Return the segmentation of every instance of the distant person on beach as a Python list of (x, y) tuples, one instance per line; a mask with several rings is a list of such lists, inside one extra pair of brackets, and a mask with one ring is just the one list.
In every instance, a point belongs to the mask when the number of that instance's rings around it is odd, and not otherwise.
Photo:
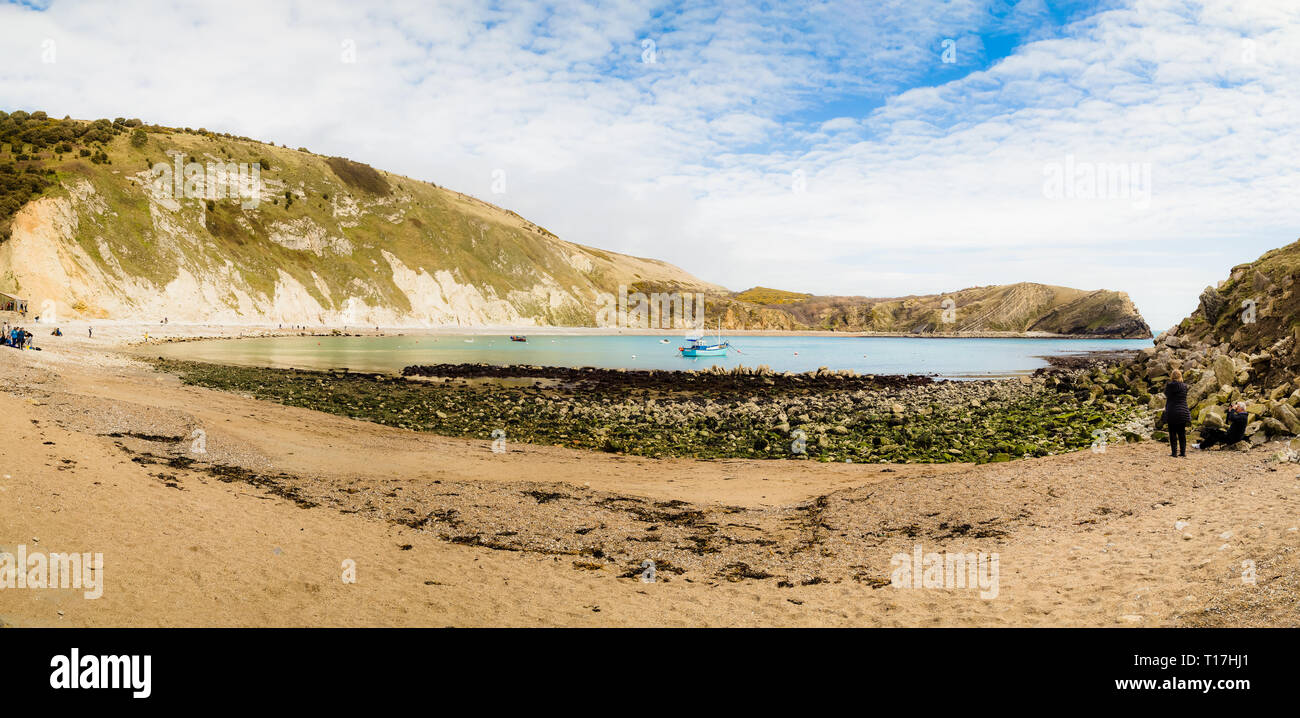
[(1166, 398), (1165, 418), (1168, 425), (1171, 456), (1176, 457), (1185, 457), (1186, 445), (1186, 429), (1190, 422), (1190, 413), (1186, 401), (1188, 386), (1182, 381), (1183, 377), (1181, 370), (1176, 369), (1171, 372), (1171, 378), (1165, 389), (1164, 394)]
[(1228, 429), (1210, 428), (1201, 430), (1201, 442), (1192, 446), (1197, 449), (1207, 449), (1217, 444), (1229, 446), (1244, 439), (1248, 416), (1244, 402), (1239, 401), (1231, 405), (1227, 413)]

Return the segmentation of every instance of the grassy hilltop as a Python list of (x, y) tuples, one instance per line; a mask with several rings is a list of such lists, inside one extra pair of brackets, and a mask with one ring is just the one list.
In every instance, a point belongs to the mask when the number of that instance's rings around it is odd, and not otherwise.
[(823, 330), (909, 334), (1036, 333), (1100, 336), (1119, 338), (1146, 338), (1152, 334), (1126, 293), (1107, 290), (1091, 291), (1032, 283), (1019, 283), (969, 288), (944, 294), (887, 298), (817, 296), (758, 287), (732, 295), (732, 313), (775, 328), (803, 328)]

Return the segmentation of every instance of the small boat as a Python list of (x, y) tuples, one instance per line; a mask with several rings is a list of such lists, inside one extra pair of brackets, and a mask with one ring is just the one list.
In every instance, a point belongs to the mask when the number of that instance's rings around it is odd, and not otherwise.
[(695, 357), (726, 356), (729, 345), (727, 342), (710, 343), (701, 338), (695, 338), (690, 340), (687, 346), (678, 348), (683, 357)]
[(527, 342), (527, 338), (528, 337), (524, 336), (513, 335), (509, 337), (512, 342)]
[(660, 340), (660, 343), (665, 344), (666, 344), (670, 343), (669, 339), (665, 338)]
[(725, 357), (730, 346), (728, 342), (721, 339), (720, 332), (720, 319), (718, 333), (715, 342), (710, 342), (702, 337), (688, 338), (688, 344), (684, 347), (678, 347), (682, 357)]

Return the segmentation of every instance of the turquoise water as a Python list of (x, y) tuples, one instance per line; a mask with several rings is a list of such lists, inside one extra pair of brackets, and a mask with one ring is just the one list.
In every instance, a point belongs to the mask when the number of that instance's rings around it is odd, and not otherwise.
[(527, 343), (511, 342), (507, 336), (407, 335), (378, 337), (285, 337), (195, 342), (151, 346), (145, 351), (150, 355), (237, 365), (311, 369), (348, 368), (355, 371), (398, 372), (407, 365), (449, 363), (530, 364), (551, 366), (678, 370), (767, 365), (775, 371), (805, 372), (824, 367), (874, 374), (924, 374), (950, 378), (1001, 376), (1029, 373), (1048, 364), (1041, 356), (1101, 350), (1138, 349), (1152, 346), (1152, 340), (1094, 340), (870, 337), (744, 336), (731, 338), (733, 349), (727, 357), (682, 358), (677, 351), (683, 338), (651, 336), (532, 335)]

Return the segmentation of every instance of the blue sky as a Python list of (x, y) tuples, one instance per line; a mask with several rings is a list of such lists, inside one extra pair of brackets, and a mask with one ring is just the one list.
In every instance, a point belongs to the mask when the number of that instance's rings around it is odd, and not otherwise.
[[(1128, 291), (1155, 328), (1166, 328), (1194, 309), (1200, 288), (1225, 278), (1229, 267), (1296, 239), (1300, 225), (1297, 82), (1300, 74), (1300, 4), (1281, 0), (1110, 0), (1101, 3), (993, 0), (841, 2), (398, 2), (372, 6), (332, 0), (159, 6), (143, 0), (97, 3), (0, 3), (0, 107), (87, 118), (128, 116), (168, 125), (206, 127), (348, 157), (483, 197), (524, 215), (571, 241), (671, 261), (699, 276), (739, 290), (757, 284), (818, 293), (893, 296), (1023, 280)], [(1122, 168), (1125, 182), (1090, 184), (1086, 177), (1115, 177)], [(507, 178), (503, 194), (492, 191), (500, 172)]]

